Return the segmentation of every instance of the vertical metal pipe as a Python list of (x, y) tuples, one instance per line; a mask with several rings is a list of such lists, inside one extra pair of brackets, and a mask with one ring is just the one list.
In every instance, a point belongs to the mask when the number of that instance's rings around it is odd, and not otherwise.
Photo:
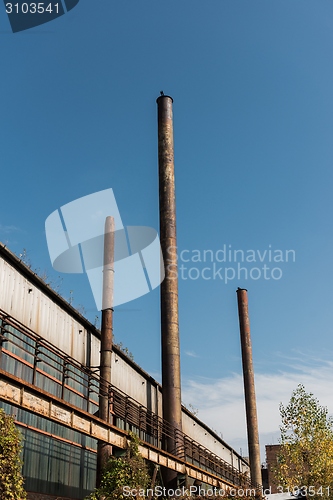
[[(175, 183), (174, 172), (173, 116), (172, 106), (173, 99), (161, 93), (157, 100), (158, 112), (158, 147), (159, 169), (159, 196), (160, 218), (160, 238), (165, 267), (165, 278), (160, 287), (161, 313), (162, 372), (163, 408), (163, 418), (178, 431), (182, 431), (181, 392), (180, 364), (179, 324), (178, 319), (178, 278), (177, 255), (176, 226)], [(176, 438), (172, 439), (168, 438), (167, 443), (168, 451), (175, 453), (179, 452)]]
[(250, 330), (247, 290), (238, 288), (237, 293), (240, 333), (242, 357), (243, 373), (246, 413), (248, 442), (251, 478), (252, 485), (253, 483), (258, 489), (262, 483), (261, 473), (260, 454), (259, 438), (257, 414), (254, 376)]
[[(111, 382), (111, 363), (113, 332), (113, 295), (114, 273), (114, 217), (108, 216), (105, 222), (104, 245), (103, 287), (102, 304), (101, 346), (100, 359), (100, 382), (99, 405), (99, 418), (103, 419), (105, 422), (109, 422), (110, 411), (109, 406), (109, 389)], [(98, 441), (97, 460), (97, 487), (100, 483), (103, 469), (108, 459), (112, 452), (112, 446), (101, 441)]]
[(2, 368), (2, 347), (4, 339), (4, 326), (2, 318), (0, 316), (0, 368)]

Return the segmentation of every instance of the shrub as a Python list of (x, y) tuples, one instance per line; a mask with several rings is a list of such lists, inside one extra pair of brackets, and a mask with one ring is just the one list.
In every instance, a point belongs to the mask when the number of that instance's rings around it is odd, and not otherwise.
[(19, 431), (15, 425), (13, 416), (6, 415), (4, 410), (0, 408), (0, 496), (1, 500), (20, 500), (26, 498), (26, 493), (23, 486), (24, 482), (21, 472), (22, 465), (21, 456), (22, 445), (21, 442), (22, 439)]

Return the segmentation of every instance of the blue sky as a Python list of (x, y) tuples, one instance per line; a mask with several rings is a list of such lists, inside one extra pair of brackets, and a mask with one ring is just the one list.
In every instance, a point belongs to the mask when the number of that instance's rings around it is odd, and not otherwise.
[[(202, 279), (203, 262), (182, 262), (185, 267), (198, 269), (199, 278), (179, 280), (179, 297), (183, 401), (199, 409), (198, 415), (223, 435), (225, 439), (246, 452), (236, 291), (238, 286), (248, 289), (262, 444), (277, 442), (279, 420), (277, 403), (288, 401), (292, 390), (302, 382), (333, 412), (329, 386), (333, 348), (332, 315), (333, 290), (331, 286), (333, 256), (332, 215), (333, 109), (332, 91), (333, 4), (328, 0), (255, 0), (172, 1), (167, 3), (149, 0), (126, 2), (81, 0), (68, 14), (39, 27), (13, 35), (4, 8), (0, 10), (1, 96), (1, 161), (2, 169), (0, 227), (0, 240), (19, 256), (25, 247), (33, 268), (45, 271), (55, 283), (59, 274), (52, 271), (46, 243), (44, 223), (50, 213), (72, 200), (108, 188), (113, 188), (124, 225), (158, 226), (157, 127), (156, 99), (161, 89), (174, 98), (174, 119), (178, 249), (191, 252), (226, 248), (261, 251), (294, 249), (296, 262), (243, 262), (249, 273), (253, 267), (278, 267), (283, 272), (280, 279), (216, 279)], [(129, 348), (137, 363), (159, 380), (160, 368), (159, 289), (115, 310), (115, 339)], [(85, 276), (62, 275), (61, 293), (83, 307), (92, 322), (97, 313)], [(237, 267), (237, 262), (220, 263), (215, 260), (216, 268)]]

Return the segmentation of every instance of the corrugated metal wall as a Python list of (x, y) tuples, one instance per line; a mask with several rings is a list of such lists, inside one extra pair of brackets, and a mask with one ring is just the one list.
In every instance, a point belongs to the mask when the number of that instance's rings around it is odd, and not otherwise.
[(190, 416), (183, 411), (182, 416), (183, 432), (194, 440), (199, 443), (204, 443), (204, 446), (215, 454), (223, 459), (241, 472), (249, 472), (250, 470), (249, 466), (243, 461), (238, 462), (237, 455), (234, 450), (219, 440), (219, 438), (201, 425)]
[(87, 355), (87, 331), (83, 325), (73, 317), (72, 317), (53, 300), (12, 266), (2, 258), (0, 260), (0, 308), (2, 309), (39, 335), (48, 340), (65, 352), (76, 359), (83, 364), (88, 364)]

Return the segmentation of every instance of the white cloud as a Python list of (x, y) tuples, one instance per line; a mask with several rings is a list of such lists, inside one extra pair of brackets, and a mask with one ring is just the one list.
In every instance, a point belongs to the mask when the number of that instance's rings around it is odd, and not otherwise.
[(185, 351), (185, 354), (190, 357), (198, 358), (199, 356), (193, 351)]
[[(322, 406), (326, 406), (329, 412), (333, 413), (333, 399), (331, 389), (331, 382), (333, 378), (333, 362), (299, 354), (291, 363), (289, 358), (289, 369), (275, 373), (255, 373), (257, 406), (261, 451), (261, 460), (265, 461), (265, 444), (278, 444), (280, 420), (279, 405), (281, 401), (286, 405), (289, 401), (292, 392), (299, 384), (303, 384), (307, 392), (312, 392)], [(214, 429), (223, 433), (224, 440), (238, 451), (242, 448), (243, 455), (247, 455), (247, 440), (244, 395), (242, 374), (236, 373), (221, 379), (214, 379), (200, 378), (196, 380), (186, 380), (182, 390), (182, 398), (187, 405), (191, 404), (199, 409), (198, 418)]]
[(11, 225), (4, 225), (0, 223), (0, 233), (8, 234), (10, 233), (21, 232), (23, 231), (19, 228), (15, 226)]

